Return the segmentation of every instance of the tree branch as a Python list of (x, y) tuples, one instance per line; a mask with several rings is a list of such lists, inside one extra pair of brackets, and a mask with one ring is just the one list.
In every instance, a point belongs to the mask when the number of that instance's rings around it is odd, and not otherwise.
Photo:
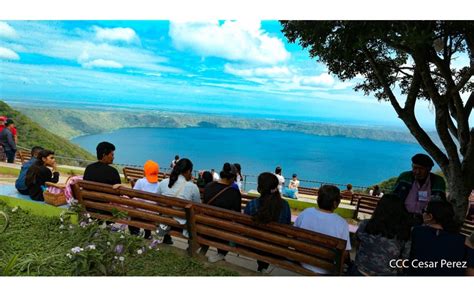
[(474, 107), (474, 92), (471, 92), (471, 94), (468, 99), (465, 106), (465, 110), (464, 110), (466, 114), (466, 118), (469, 118), (471, 112)]
[(455, 125), (450, 116), (447, 116), (448, 123), (447, 121), (449, 131), (450, 131), (452, 136), (459, 142), (458, 135), (458, 130)]

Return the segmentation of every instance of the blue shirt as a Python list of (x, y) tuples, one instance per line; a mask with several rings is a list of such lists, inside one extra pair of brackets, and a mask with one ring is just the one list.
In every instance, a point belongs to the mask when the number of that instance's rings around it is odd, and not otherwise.
[(30, 168), (37, 159), (34, 157), (32, 157), (29, 161), (23, 164), (21, 168), (20, 173), (17, 180), (16, 179), (15, 185), (16, 189), (21, 190), (27, 190), (27, 188), (25, 180), (28, 169)]
[[(278, 221), (274, 221), (276, 222), (284, 224), (290, 224), (291, 222), (291, 211), (288, 203), (286, 200), (282, 199), (283, 205), (281, 209)], [(260, 198), (258, 198), (250, 201), (246, 206), (244, 210), (244, 213), (251, 216), (254, 216), (257, 212), (260, 206)]]

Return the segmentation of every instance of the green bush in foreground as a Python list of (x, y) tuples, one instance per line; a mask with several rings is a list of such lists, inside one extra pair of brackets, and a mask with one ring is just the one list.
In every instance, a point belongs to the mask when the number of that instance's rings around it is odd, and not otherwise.
[(79, 275), (92, 276), (96, 275), (161, 276), (182, 276), (186, 275), (205, 276), (219, 276), (238, 275), (237, 273), (213, 266), (208, 266), (198, 260), (189, 257), (182, 251), (169, 247), (158, 245), (151, 241), (128, 235), (121, 228), (114, 232), (102, 227), (95, 221), (86, 216), (84, 220), (78, 225), (71, 225), (68, 221), (67, 215), (57, 218), (50, 218), (34, 216), (19, 208), (10, 208), (0, 201), (0, 210), (8, 214), (9, 218), (9, 225), (5, 232), (0, 233), (0, 275), (27, 276), (70, 276)]

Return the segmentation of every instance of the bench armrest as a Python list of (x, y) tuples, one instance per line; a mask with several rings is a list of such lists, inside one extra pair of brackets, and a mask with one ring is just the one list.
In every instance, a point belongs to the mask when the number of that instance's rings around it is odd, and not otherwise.
[(45, 185), (48, 186), (54, 187), (60, 189), (64, 189), (66, 188), (66, 184), (60, 183), (45, 182)]

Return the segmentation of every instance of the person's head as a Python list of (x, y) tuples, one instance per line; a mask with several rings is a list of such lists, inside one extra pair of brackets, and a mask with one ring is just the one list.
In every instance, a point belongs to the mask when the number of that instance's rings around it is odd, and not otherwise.
[(292, 179), (296, 181), (297, 179), (297, 174), (293, 174), (292, 177)]
[(279, 166), (278, 165), (275, 169), (275, 174), (281, 175), (282, 171), (282, 168)]
[(452, 205), (448, 201), (442, 200), (437, 200), (435, 201), (430, 201), (426, 207), (423, 211), (423, 218), (424, 224), (430, 225), (433, 224), (438, 224), (442, 226), (443, 230), (450, 232), (459, 232), (459, 225), (454, 219), (454, 211)]
[(48, 166), (52, 167), (56, 163), (54, 153), (53, 151), (45, 149), (43, 149), (39, 151), (37, 155), (37, 164), (40, 165)]
[(319, 188), (317, 202), (319, 208), (324, 210), (333, 212), (338, 206), (341, 200), (340, 191), (336, 186), (330, 185), (324, 185)]
[(380, 189), (378, 185), (374, 185), (373, 188), (372, 195), (379, 195), (380, 193)]
[(257, 189), (260, 194), (260, 201), (259, 208), (256, 213), (253, 217), (254, 222), (261, 224), (263, 224), (278, 220), (282, 206), (282, 199), (278, 189), (279, 182), (277, 178), (274, 174), (267, 172), (258, 175), (258, 185)]
[(151, 183), (156, 183), (158, 182), (159, 166), (157, 163), (151, 160), (148, 160), (144, 165), (144, 174), (147, 181)]
[(5, 122), (7, 118), (4, 116), (0, 116), (0, 125), (5, 125)]
[(235, 166), (235, 165), (229, 163), (225, 163), (220, 173), (220, 177), (221, 179), (225, 179), (230, 182), (233, 182), (236, 178), (238, 172), (236, 167)]
[(175, 158), (174, 156), (175, 161), (178, 161), (179, 159), (179, 155), (175, 155)]
[(173, 188), (172, 187), (177, 180), (180, 174), (181, 175), (189, 182), (192, 178), (193, 164), (190, 160), (186, 158), (183, 158), (178, 161), (177, 162), (172, 171), (170, 175), (170, 180), (168, 186), (169, 188)]
[(352, 190), (353, 187), (352, 184), (348, 184), (347, 183), (346, 188), (348, 191)]
[(202, 179), (204, 180), (204, 184), (203, 184), (204, 186), (213, 181), (213, 177), (212, 173), (208, 171), (204, 171), (202, 174)]
[(37, 158), (39, 157), (37, 157), (39, 152), (44, 149), (45, 148), (43, 148), (39, 146), (34, 146), (31, 150), (31, 157)]
[(417, 154), (412, 157), (412, 171), (414, 176), (416, 180), (421, 181), (425, 181), (428, 176), (434, 164), (433, 160), (427, 155), (425, 154)]
[(411, 225), (408, 223), (409, 219), (409, 215), (405, 208), (404, 203), (397, 195), (390, 193), (385, 195), (380, 199), (374, 212), (366, 227), (365, 232), (374, 235), (381, 235), (386, 238), (391, 239), (396, 238), (400, 240), (407, 241), (409, 240), (410, 236)]
[(9, 128), (10, 129), (14, 128), (14, 121), (11, 119), (7, 119), (5, 123), (5, 127)]
[(96, 149), (97, 155), (97, 159), (102, 162), (106, 164), (112, 164), (114, 159), (114, 152), (116, 148), (115, 147), (112, 143), (106, 142), (102, 142), (97, 145)]

